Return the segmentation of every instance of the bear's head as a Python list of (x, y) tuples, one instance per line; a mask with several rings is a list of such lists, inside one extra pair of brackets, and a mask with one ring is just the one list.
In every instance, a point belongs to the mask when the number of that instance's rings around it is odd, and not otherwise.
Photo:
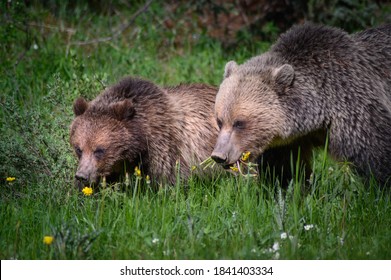
[(132, 101), (127, 99), (117, 101), (107, 105), (98, 104), (94, 106), (93, 102), (87, 102), (84, 98), (79, 98), (74, 103), (73, 107), (75, 118), (71, 125), (70, 132), (70, 142), (79, 161), (77, 170), (75, 176), (76, 179), (75, 184), (80, 188), (87, 184), (96, 184), (103, 176), (117, 180), (119, 175), (124, 175), (124, 169), (129, 162), (136, 159), (143, 148), (141, 146), (143, 142), (140, 138), (142, 134), (138, 125), (133, 122), (135, 111)]
[(267, 149), (267, 148), (276, 144), (280, 141), (285, 138), (286, 131), (286, 116), (281, 98), (293, 83), (295, 74), (292, 66), (288, 64), (267, 63), (268, 58), (264, 57), (256, 61), (250, 61), (247, 63), (239, 66), (234, 61), (228, 62), (225, 68), (224, 79), (220, 86), (216, 99), (215, 106), (215, 115), (218, 126), (220, 130), (218, 137), (212, 156), (215, 161), (227, 167), (233, 164), (239, 160), (244, 152), (250, 152), (253, 160)]

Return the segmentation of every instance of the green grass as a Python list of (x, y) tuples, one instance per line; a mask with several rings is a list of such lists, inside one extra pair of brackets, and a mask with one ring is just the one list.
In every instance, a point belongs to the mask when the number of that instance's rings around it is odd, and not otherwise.
[[(161, 85), (173, 85), (183, 82), (202, 82), (218, 85), (221, 80), (225, 63), (233, 59), (240, 62), (267, 49), (269, 42), (246, 43), (235, 49), (227, 51), (219, 43), (202, 35), (196, 40), (179, 40), (195, 30), (168, 29), (160, 24), (161, 8), (157, 3), (120, 37), (109, 42), (84, 46), (73, 45), (68, 43), (110, 35), (110, 26), (117, 26), (126, 16), (130, 17), (134, 11), (121, 11), (122, 18), (93, 13), (81, 5), (71, 13), (62, 5), (56, 12), (37, 6), (26, 7), (13, 1), (13, 5), (4, 9), (8, 15), (0, 27), (0, 105), (0, 259), (283, 259), (391, 259), (391, 206), (389, 190), (380, 190), (373, 183), (365, 187), (347, 163), (336, 163), (327, 158), (322, 150), (314, 154), (314, 174), (307, 188), (298, 174), (287, 190), (282, 190), (265, 179), (248, 179), (219, 172), (212, 181), (192, 177), (187, 186), (179, 185), (153, 192), (142, 182), (142, 188), (135, 189), (135, 177), (127, 189), (106, 188), (87, 197), (73, 189), (73, 177), (76, 167), (76, 162), (68, 142), (68, 129), (73, 117), (72, 101), (81, 95), (91, 99), (106, 86), (126, 75), (134, 75), (147, 78)], [(62, 26), (76, 30), (69, 41), (67, 33), (55, 28)], [(55, 236), (52, 245), (42, 244), (45, 235)], [(15, 176), (15, 181), (7, 182), (6, 177)], [(27, 25), (34, 22), (42, 27)]]

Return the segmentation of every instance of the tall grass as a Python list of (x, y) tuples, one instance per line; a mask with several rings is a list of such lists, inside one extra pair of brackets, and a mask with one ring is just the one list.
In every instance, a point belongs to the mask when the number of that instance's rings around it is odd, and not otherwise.
[[(240, 62), (265, 50), (269, 42), (254, 42), (229, 51), (223, 49), (219, 43), (200, 34), (188, 37), (176, 35), (184, 30), (165, 28), (159, 20), (162, 15), (160, 4), (156, 3), (119, 37), (106, 43), (81, 46), (71, 43), (104, 36), (139, 7), (121, 13), (123, 18), (95, 13), (80, 5), (72, 12), (60, 4), (55, 14), (49, 9), (35, 5), (28, 7), (13, 1), (10, 5), (2, 4), (6, 14), (1, 25), (0, 79), (0, 259), (386, 259), (391, 257), (391, 208), (389, 191), (380, 189), (374, 184), (364, 185), (354, 173), (348, 163), (335, 163), (321, 150), (314, 153), (314, 172), (309, 182), (305, 182), (301, 173), (297, 173), (287, 189), (280, 189), (277, 183), (266, 179), (237, 177), (220, 172), (211, 180), (192, 178), (185, 186), (180, 183), (170, 188), (152, 192), (142, 179), (140, 186), (134, 175), (127, 189), (121, 183), (104, 188), (88, 197), (72, 188), (76, 162), (68, 143), (68, 128), (72, 118), (72, 101), (80, 95), (91, 100), (106, 86), (126, 75), (134, 75), (147, 78), (160, 85), (173, 85), (186, 82), (201, 82), (218, 85), (221, 79), (226, 61), (234, 59)], [(54, 236), (52, 245), (44, 244), (43, 236)], [(16, 177), (15, 181), (9, 182), (6, 177)]]

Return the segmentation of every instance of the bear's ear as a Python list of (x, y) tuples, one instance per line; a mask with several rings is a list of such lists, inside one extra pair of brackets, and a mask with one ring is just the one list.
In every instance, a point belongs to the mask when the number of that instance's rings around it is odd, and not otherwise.
[(116, 102), (117, 103), (111, 105), (112, 111), (114, 114), (115, 118), (116, 118), (121, 121), (124, 120), (128, 120), (132, 118), (135, 112), (135, 110), (133, 104), (130, 100), (127, 99), (122, 101)]
[(274, 77), (275, 84), (284, 88), (288, 87), (288, 86), (292, 85), (295, 75), (294, 70), (292, 66), (288, 64), (285, 64), (280, 67), (273, 70), (272, 73), (273, 79)]
[(83, 98), (81, 97), (76, 100), (75, 101), (73, 105), (73, 109), (75, 116), (79, 116), (83, 114), (87, 110), (88, 106), (88, 102)]
[(234, 61), (230, 61), (226, 64), (224, 74), (224, 78), (228, 78), (231, 74), (237, 70), (238, 66), (238, 64)]

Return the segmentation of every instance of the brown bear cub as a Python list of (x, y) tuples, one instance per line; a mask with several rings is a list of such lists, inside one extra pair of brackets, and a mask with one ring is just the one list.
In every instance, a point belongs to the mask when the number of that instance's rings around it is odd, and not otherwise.
[(90, 103), (81, 97), (74, 102), (74, 112), (76, 116), (71, 125), (70, 132), (70, 141), (79, 160), (79, 164), (75, 177), (79, 189), (88, 183), (98, 183), (103, 176), (116, 180), (124, 174), (125, 170), (132, 172), (136, 166), (141, 166), (141, 170), (145, 175), (149, 175), (152, 181), (161, 184), (174, 184), (178, 173), (183, 179), (190, 175), (192, 166), (198, 164), (210, 156), (218, 133), (218, 129), (214, 119), (214, 102), (218, 88), (210, 86), (198, 84), (161, 88), (150, 82), (142, 79), (127, 77), (117, 84), (105, 90)]
[[(391, 25), (370, 29), (351, 35), (339, 29), (310, 23), (294, 27), (281, 36), (268, 52), (252, 58), (240, 66), (232, 61), (227, 63), (223, 81), (216, 96), (215, 113), (220, 131), (212, 156), (215, 161), (224, 165), (234, 164), (246, 150), (254, 156), (264, 155), (266, 162), (270, 157), (276, 166), (280, 166), (288, 157), (291, 149), (294, 157), (301, 149), (301, 158), (309, 169), (312, 147), (324, 144), (328, 134), (329, 139), (329, 153), (338, 160), (346, 160), (354, 164), (358, 172), (368, 178), (373, 175), (381, 184), (387, 183), (391, 175)], [(282, 159), (278, 160), (278, 155), (285, 155)]]

